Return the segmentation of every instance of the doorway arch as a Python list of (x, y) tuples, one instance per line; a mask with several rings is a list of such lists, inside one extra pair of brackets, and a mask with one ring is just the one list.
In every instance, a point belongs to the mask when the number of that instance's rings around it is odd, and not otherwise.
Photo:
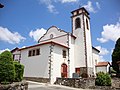
[(63, 78), (67, 78), (67, 66), (64, 62), (61, 66), (61, 77)]

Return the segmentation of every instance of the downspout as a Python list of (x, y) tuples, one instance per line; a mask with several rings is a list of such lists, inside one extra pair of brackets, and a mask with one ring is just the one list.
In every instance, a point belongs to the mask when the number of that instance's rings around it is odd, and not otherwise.
[(85, 48), (85, 56), (86, 68), (86, 72), (88, 75), (88, 71), (87, 58), (87, 51), (86, 38), (86, 34), (85, 27), (84, 16), (84, 12), (82, 17), (83, 19), (83, 28), (84, 36)]
[(53, 45), (54, 47), (53, 43), (51, 43), (50, 48), (50, 49), (49, 62), (49, 78), (51, 85), (53, 83), (52, 80), (52, 63), (53, 53), (52, 55), (53, 49)]
[(68, 76), (70, 79), (70, 50), (69, 46), (70, 48), (69, 40), (69, 36), (70, 34), (68, 32), (68, 38), (67, 36), (68, 40), (67, 42), (68, 46)]

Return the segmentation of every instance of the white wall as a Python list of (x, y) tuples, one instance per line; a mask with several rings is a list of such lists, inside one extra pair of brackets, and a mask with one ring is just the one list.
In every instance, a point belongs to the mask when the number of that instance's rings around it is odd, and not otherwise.
[(20, 51), (16, 50), (16, 51), (12, 53), (14, 55), (14, 59), (15, 61), (19, 61), (21, 59), (20, 55)]
[(69, 52), (70, 66), (69, 70), (70, 68), (69, 73), (69, 77), (72, 78), (72, 74), (75, 73), (75, 50), (74, 52), (75, 48), (74, 50), (75, 46), (74, 48), (75, 41), (73, 37), (69, 36), (69, 48), (70, 46)]
[[(56, 27), (53, 27), (49, 28), (49, 29), (44, 36), (40, 39), (39, 43), (49, 41), (53, 41), (61, 43), (59, 44), (67, 45), (67, 33), (61, 30), (60, 30)], [(53, 38), (51, 40), (50, 35), (53, 34)], [(57, 38), (58, 37), (60, 38)]]
[(100, 58), (99, 55), (98, 51), (97, 51), (93, 49), (92, 50), (92, 61), (94, 73), (95, 76), (96, 74), (96, 66), (94, 66), (98, 64), (96, 63), (98, 63)]
[(107, 67), (105, 66), (101, 66), (103, 67), (96, 67), (96, 73), (101, 72), (107, 73)]
[[(74, 57), (75, 61), (74, 59), (75, 63), (75, 67), (86, 67), (85, 58), (85, 48), (84, 37), (83, 28), (83, 24), (82, 15), (80, 15), (72, 18), (73, 20), (72, 19), (73, 23), (73, 35), (75, 35), (76, 36), (74, 48), (74, 53), (75, 53), (74, 55), (75, 59)], [(75, 19), (79, 17), (81, 20), (81, 28), (75, 29)]]
[[(84, 19), (85, 27), (86, 38), (86, 42), (87, 54), (87, 61), (88, 67), (92, 67), (93, 69), (92, 58), (92, 49), (91, 36), (90, 27), (90, 23), (89, 18), (84, 15)], [(88, 22), (89, 30), (87, 29), (86, 20), (87, 18)]]
[(96, 67), (96, 71), (97, 73), (100, 72), (109, 73), (109, 69), (110, 65), (109, 64), (106, 66), (102, 66)]
[[(20, 63), (24, 65), (25, 66), (24, 77), (39, 77), (48, 78), (49, 77), (48, 72), (48, 57), (50, 53), (49, 45), (50, 46), (49, 44), (45, 44), (47, 45), (36, 46), (38, 47), (26, 49), (21, 51), (21, 59)], [(40, 48), (40, 55), (36, 56), (34, 56), (28, 57), (28, 51), (32, 49), (36, 49), (34, 48)]]
[[(64, 63), (68, 65), (68, 49), (57, 45), (56, 44), (53, 48), (53, 54), (52, 67), (52, 82), (55, 82), (56, 78), (57, 77), (61, 77), (61, 65)], [(67, 54), (66, 58), (63, 58), (62, 52), (64, 51), (62, 50), (66, 50), (66, 54)]]

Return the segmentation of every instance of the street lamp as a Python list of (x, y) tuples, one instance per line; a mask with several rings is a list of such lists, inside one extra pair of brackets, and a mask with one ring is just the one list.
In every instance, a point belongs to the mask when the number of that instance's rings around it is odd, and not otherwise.
[(4, 6), (4, 4), (3, 6), (0, 2), (0, 8), (3, 8)]

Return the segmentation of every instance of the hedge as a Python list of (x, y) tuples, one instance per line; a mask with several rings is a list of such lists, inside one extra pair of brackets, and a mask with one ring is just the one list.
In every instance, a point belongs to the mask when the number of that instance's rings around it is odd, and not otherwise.
[(13, 82), (15, 78), (15, 69), (13, 63), (14, 62), (10, 62), (8, 63), (6, 62), (0, 61), (0, 82), (2, 83)]
[(1, 60), (4, 61), (13, 61), (12, 53), (8, 51), (4, 51), (4, 52), (0, 54), (0, 62)]
[(15, 77), (15, 81), (21, 81), (23, 78), (24, 68), (23, 64), (22, 66), (19, 62), (14, 62), (15, 70), (15, 74), (16, 72)]
[(11, 83), (15, 81), (17, 81), (17, 82), (22, 80), (23, 78), (24, 66), (22, 65), (18, 62), (14, 62), (13, 59), (11, 52), (7, 51), (4, 51), (4, 52), (0, 54), (0, 83), (2, 84), (6, 84)]

